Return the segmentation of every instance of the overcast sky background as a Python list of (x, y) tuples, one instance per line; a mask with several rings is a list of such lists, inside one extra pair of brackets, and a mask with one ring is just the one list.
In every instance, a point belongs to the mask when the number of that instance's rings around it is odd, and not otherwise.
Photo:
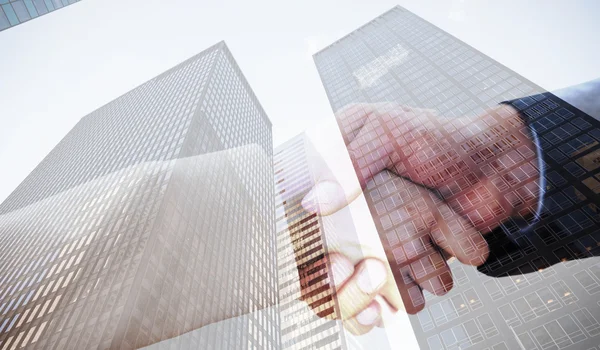
[(278, 145), (310, 126), (333, 117), (312, 59), (312, 54), (396, 5), (401, 5), (545, 88), (552, 90), (599, 77), (600, 49), (598, 43), (600, 2), (596, 0), (521, 1), (449, 0), (335, 1), (319, 0), (292, 1), (136, 0), (85, 0), (0, 33), (0, 160), (3, 170), (0, 186), (0, 201), (4, 199), (83, 116), (220, 40), (225, 40), (273, 123), (274, 144)]

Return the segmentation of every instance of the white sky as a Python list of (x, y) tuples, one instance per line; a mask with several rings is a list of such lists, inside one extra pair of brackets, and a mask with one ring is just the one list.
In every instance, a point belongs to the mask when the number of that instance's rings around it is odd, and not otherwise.
[(600, 2), (564, 0), (527, 2), (519, 0), (490, 1), (454, 0), (331, 1), (327, 0), (284, 1), (146, 0), (85, 0), (0, 33), (0, 162), (3, 166), (0, 201), (6, 197), (76, 123), (81, 117), (220, 40), (225, 40), (273, 123), (274, 143), (278, 145), (308, 127), (333, 116), (312, 60), (311, 54), (398, 4), (410, 10), (542, 86), (551, 90), (589, 80), (600, 76), (597, 64), (600, 60), (598, 42)]

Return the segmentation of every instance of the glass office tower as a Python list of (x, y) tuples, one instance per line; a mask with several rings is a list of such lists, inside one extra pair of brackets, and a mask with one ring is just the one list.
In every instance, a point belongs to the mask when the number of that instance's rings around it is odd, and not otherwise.
[[(447, 118), (441, 129), (440, 145), (451, 137), (454, 141), (477, 135), (477, 125), (461, 125), (455, 117), (481, 114), (487, 109), (509, 100), (521, 113), (521, 117), (510, 120), (518, 127), (526, 125), (535, 129), (542, 151), (542, 162), (526, 164), (516, 157), (512, 163), (499, 167), (485, 159), (489, 151), (476, 144), (466, 144), (458, 150), (440, 149), (460, 153), (469, 163), (430, 164), (428, 168), (419, 169), (430, 176), (427, 184), (459, 189), (451, 195), (460, 196), (461, 183), (467, 183), (469, 178), (456, 178), (457, 168), (482, 171), (504, 190), (513, 191), (507, 172), (526, 168), (537, 174), (545, 167), (545, 177), (536, 182), (531, 178), (528, 182), (544, 186), (545, 197), (543, 210), (532, 234), (523, 235), (512, 218), (485, 238), (495, 247), (488, 261), (478, 269), (462, 265), (456, 261), (450, 263), (455, 287), (443, 297), (425, 293), (425, 300), (404, 295), (404, 300), (416, 305), (426, 305), (424, 310), (412, 317), (413, 328), (423, 349), (592, 349), (600, 343), (600, 293), (600, 265), (595, 257), (600, 251), (599, 214), (600, 126), (598, 122), (495, 61), (401, 7), (396, 7), (317, 53), (314, 59), (334, 113), (350, 103), (393, 102), (408, 106), (432, 109)], [(394, 200), (395, 192), (383, 188), (394, 180), (383, 176), (380, 183), (368, 185), (365, 194), (392, 268), (400, 270), (406, 251), (398, 243), (403, 225), (420, 224), (404, 220)], [(482, 198), (459, 198), (460, 204), (483, 212), (491, 209), (476, 205)], [(503, 135), (500, 129), (499, 135), (478, 134), (480, 138), (497, 137), (497, 151), (502, 153), (503, 142), (510, 142), (511, 135)], [(340, 128), (347, 144), (353, 130), (340, 123)], [(503, 117), (499, 115), (477, 122), (495, 124)]]
[(56, 10), (79, 1), (81, 0), (0, 0), (0, 31), (4, 30)]
[[(152, 79), (84, 117), (0, 206), (0, 349), (20, 347), (70, 349), (95, 348), (137, 348), (171, 338), (209, 324), (219, 324), (209, 336), (192, 339), (190, 346), (197, 348), (277, 348), (279, 344), (279, 315), (267, 306), (277, 304), (277, 278), (271, 124), (225, 44), (221, 42)], [(235, 321), (224, 323), (217, 322), (232, 317)]]
[[(318, 216), (305, 211), (302, 205), (302, 200), (314, 184), (315, 180), (310, 166), (307, 160), (310, 144), (305, 134), (300, 134), (277, 148), (274, 152), (275, 191), (277, 195), (276, 206), (276, 219), (278, 248), (279, 290), (282, 349), (314, 349), (318, 348), (337, 349), (346, 348), (344, 335), (341, 323), (324, 318), (328, 316), (334, 318), (339, 312), (333, 286), (331, 284), (331, 268), (326, 258), (327, 246), (323, 230), (323, 220)], [(302, 299), (306, 304), (297, 301)]]

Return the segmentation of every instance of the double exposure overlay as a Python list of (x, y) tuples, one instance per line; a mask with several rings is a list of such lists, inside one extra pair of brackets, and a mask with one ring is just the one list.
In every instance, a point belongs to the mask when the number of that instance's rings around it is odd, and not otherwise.
[[(277, 299), (277, 278), (272, 157), (271, 125), (225, 45), (219, 43), (84, 117), (0, 207), (0, 223), (2, 258), (1, 270), (0, 339), (3, 346), (43, 348), (137, 348), (179, 335), (217, 321), (241, 315), (275, 304)], [(190, 345), (198, 348), (234, 348), (256, 344), (259, 348), (275, 348), (278, 343), (278, 315), (273, 312), (254, 315), (232, 329), (222, 329), (215, 336), (190, 339)]]
[[(304, 350), (379, 349), (598, 350), (600, 339), (600, 151), (600, 79), (575, 92), (577, 108), (398, 5), (311, 56), (333, 113), (323, 123), (301, 131), (274, 148), (273, 125), (223, 40), (84, 116), (0, 205), (0, 349), (271, 349)], [(80, 0), (0, 0), (0, 31), (68, 5)]]
[[(339, 307), (336, 303), (334, 287), (330, 283), (331, 279), (331, 268), (326, 258), (327, 246), (323, 231), (323, 219), (314, 213), (307, 212), (302, 205), (302, 200), (315, 182), (307, 158), (310, 141), (302, 134), (275, 149), (274, 166), (276, 189), (279, 199), (276, 204), (278, 247), (279, 293), (280, 302), (282, 349), (302, 349), (307, 346), (339, 348), (345, 343), (343, 331), (338, 322), (329, 321), (339, 313)], [(309, 307), (298, 306), (297, 300), (305, 300)]]
[(598, 344), (600, 308), (597, 299), (600, 266), (596, 259), (578, 260), (597, 255), (600, 247), (598, 182), (600, 123), (596, 120), (402, 8), (397, 7), (316, 54), (315, 60), (374, 219), (407, 311), (418, 314), (411, 319), (422, 349), (450, 349), (471, 347), (501, 349), (567, 348), (580, 349)]

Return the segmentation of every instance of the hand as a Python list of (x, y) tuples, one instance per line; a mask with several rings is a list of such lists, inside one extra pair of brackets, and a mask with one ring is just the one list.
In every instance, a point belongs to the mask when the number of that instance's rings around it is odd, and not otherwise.
[(435, 191), (451, 208), (471, 222), (474, 227), (485, 234), (510, 217), (526, 217), (535, 211), (539, 192), (539, 177), (535, 148), (529, 130), (512, 107), (502, 105), (487, 111), (483, 115), (448, 119), (440, 116), (431, 110), (412, 108), (390, 103), (380, 104), (356, 104), (345, 107), (335, 114), (361, 187), (349, 192), (349, 197), (333, 196), (331, 204), (319, 208), (322, 214), (330, 213), (340, 208), (342, 202), (351, 202), (374, 177), (385, 170)]
[[(330, 252), (322, 259), (311, 265), (300, 270), (302, 293), (302, 299), (314, 310), (317, 315), (331, 320), (338, 319), (342, 320), (345, 328), (355, 335), (359, 335), (369, 332), (373, 327), (382, 325), (382, 312), (384, 307), (391, 307), (394, 312), (402, 305), (401, 298), (391, 277), (391, 271), (387, 263), (375, 254), (363, 254), (368, 250), (366, 246), (346, 245), (343, 253), (339, 252)], [(307, 283), (315, 277), (310, 275), (311, 271), (322, 269), (324, 265), (329, 265), (330, 276), (330, 282), (335, 290), (335, 302), (339, 307), (332, 312), (324, 312), (319, 309), (321, 296), (313, 296), (312, 290)], [(352, 256), (362, 256), (356, 259)]]
[[(308, 196), (321, 198), (317, 206), (309, 209), (325, 215), (335, 212), (357, 197), (363, 189), (368, 188), (367, 198), (373, 215), (378, 222), (378, 229), (407, 311), (413, 314), (424, 307), (422, 288), (440, 296), (452, 288), (452, 278), (444, 259), (449, 256), (456, 256), (462, 262), (476, 266), (482, 264), (489, 254), (486, 242), (477, 231), (488, 232), (507, 218), (516, 214), (526, 215), (532, 211), (539, 192), (537, 170), (534, 165), (535, 153), (531, 138), (516, 112), (504, 105), (476, 118), (443, 119), (429, 110), (416, 109), (390, 104), (352, 105), (337, 113), (338, 122), (359, 180), (359, 187), (344, 193), (334, 179), (325, 174)], [(456, 130), (459, 125), (465, 125), (463, 130)], [(523, 186), (511, 192), (518, 184)]]
[[(342, 319), (348, 329), (359, 334), (370, 330), (360, 319), (366, 313), (374, 316), (381, 306), (376, 298), (377, 293), (395, 310), (404, 310), (412, 315), (424, 308), (423, 289), (435, 295), (445, 295), (453, 286), (452, 276), (445, 259), (453, 255), (461, 262), (472, 265), (478, 265), (484, 262), (488, 253), (487, 245), (483, 237), (467, 221), (429, 191), (423, 187), (385, 171), (375, 178), (369, 193), (377, 192), (381, 194), (395, 195), (397, 217), (392, 218), (396, 229), (383, 235), (381, 227), (377, 224), (384, 250), (384, 256), (372, 254), (367, 246), (355, 247), (350, 244), (338, 244), (334, 251), (335, 256), (331, 257), (334, 282), (337, 290)], [(319, 183), (319, 189), (307, 195), (303, 203), (307, 210), (317, 211), (324, 205), (332, 205), (330, 199), (343, 192), (337, 183), (328, 181)], [(368, 293), (357, 293), (356, 290), (361, 290), (360, 279), (370, 273), (380, 287)], [(380, 262), (387, 260), (385, 277), (380, 271), (372, 272), (361, 267), (367, 264), (376, 265), (371, 262), (375, 257)], [(361, 255), (355, 252), (360, 249), (368, 253)], [(338, 275), (335, 270), (347, 272)], [(386, 181), (381, 185), (376, 184), (381, 181)], [(372, 209), (374, 204), (368, 201)], [(377, 219), (377, 213), (371, 213)], [(336, 264), (342, 266), (336, 269)], [(311, 201), (317, 205), (310, 205)]]

